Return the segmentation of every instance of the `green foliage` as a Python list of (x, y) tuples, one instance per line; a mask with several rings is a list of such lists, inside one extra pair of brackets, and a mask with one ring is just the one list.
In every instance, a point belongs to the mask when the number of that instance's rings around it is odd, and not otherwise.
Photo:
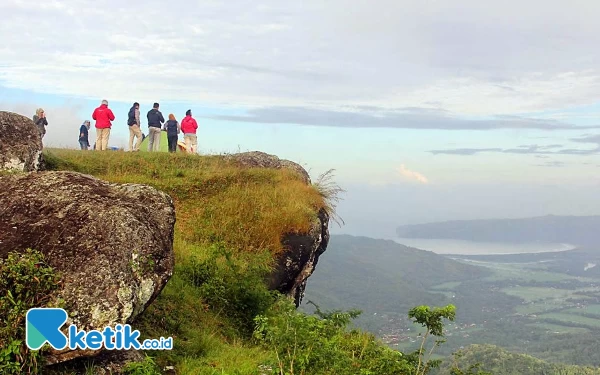
[(426, 327), (429, 334), (442, 337), (444, 336), (443, 329), (444, 325), (442, 319), (447, 319), (454, 322), (456, 315), (456, 307), (453, 305), (448, 305), (442, 308), (435, 308), (431, 309), (429, 306), (422, 306), (417, 306), (410, 310), (408, 314), (409, 318), (413, 319), (414, 323), (421, 324), (421, 326)]
[(308, 315), (297, 311), (288, 299), (280, 299), (267, 314), (259, 316), (255, 319), (256, 327), (254, 334), (255, 340), (274, 352), (276, 359), (271, 365), (278, 370), (279, 375), (312, 374), (310, 375), (330, 374), (343, 375), (410, 374), (415, 364), (403, 357), (402, 353), (386, 347), (372, 335), (356, 330), (348, 330), (347, 327), (351, 320), (358, 316), (359, 312), (355, 310), (347, 312), (335, 311), (323, 313), (317, 308), (317, 315)]
[(146, 356), (143, 361), (139, 362), (131, 362), (125, 365), (123, 369), (123, 375), (160, 375), (161, 373), (160, 368), (156, 364), (150, 356)]
[[(439, 375), (460, 375), (467, 374), (486, 375), (490, 374), (499, 375), (525, 374), (556, 375), (596, 375), (600, 374), (600, 369), (588, 367), (568, 365), (556, 363), (549, 363), (525, 354), (512, 353), (494, 345), (471, 345), (465, 349), (455, 353), (453, 360), (440, 369)], [(485, 368), (489, 372), (478, 370), (481, 367)]]
[(209, 308), (219, 311), (224, 316), (231, 320), (243, 335), (247, 337), (251, 337), (254, 327), (254, 319), (257, 315), (262, 314), (275, 302), (275, 294), (267, 289), (264, 279), (268, 276), (270, 254), (266, 252), (259, 254), (249, 254), (234, 256), (234, 253), (221, 244), (215, 244), (210, 248), (208, 257), (201, 259), (193, 256), (184, 267), (184, 273), (191, 284), (197, 287), (202, 298)]
[(444, 337), (444, 325), (443, 318), (454, 322), (456, 315), (456, 309), (454, 305), (448, 305), (442, 308), (437, 307), (432, 309), (428, 306), (423, 305), (412, 308), (407, 315), (414, 322), (426, 328), (426, 332), (423, 336), (419, 350), (415, 353), (418, 358), (417, 368), (415, 374), (420, 375), (428, 373), (429, 369), (439, 367), (441, 360), (431, 360), (431, 357), (436, 347), (442, 344), (446, 340), (435, 340), (428, 352), (426, 349), (427, 340), (429, 335), (440, 337)]
[(5, 374), (40, 373), (42, 365), (40, 361), (41, 355), (40, 351), (30, 351), (25, 345), (25, 315), (30, 308), (46, 306), (56, 306), (58, 301), (51, 300), (51, 292), (57, 288), (59, 277), (50, 266), (45, 263), (43, 255), (39, 252), (29, 249), (23, 253), (11, 252), (6, 259), (0, 261), (0, 373)]

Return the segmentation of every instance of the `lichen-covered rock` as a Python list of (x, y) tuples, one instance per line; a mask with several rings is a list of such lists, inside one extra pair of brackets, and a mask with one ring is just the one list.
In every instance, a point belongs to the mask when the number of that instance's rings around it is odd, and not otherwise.
[(329, 217), (324, 209), (321, 209), (311, 226), (310, 232), (303, 234), (289, 234), (285, 236), (282, 242), (284, 246), (284, 252), (279, 256), (276, 266), (269, 282), (270, 288), (281, 292), (293, 298), (297, 307), (299, 306), (303, 298), (307, 280), (314, 271), (320, 256), (326, 249), (329, 241), (329, 232), (328, 227), (329, 221)]
[(18, 171), (20, 172), (37, 171), (43, 168), (42, 142), (37, 128), (31, 119), (15, 113), (10, 112), (0, 111), (0, 170)]
[[(0, 258), (12, 251), (22, 251), (29, 248), (41, 251), (50, 265), (60, 272), (62, 284), (56, 295), (64, 300), (69, 319), (65, 327), (72, 323), (85, 330), (100, 329), (120, 323), (130, 323), (156, 298), (171, 276), (174, 264), (173, 243), (175, 212), (173, 202), (168, 195), (149, 186), (133, 184), (111, 184), (87, 175), (71, 172), (39, 172), (26, 174), (11, 174), (0, 177)], [(64, 351), (47, 356), (47, 363), (55, 363), (90, 354), (82, 351)]]
[(225, 159), (233, 161), (240, 165), (248, 167), (257, 167), (279, 169), (285, 168), (293, 170), (297, 172), (307, 184), (311, 184), (310, 176), (303, 167), (296, 163), (288, 160), (278, 158), (277, 156), (258, 151), (252, 151), (250, 152), (238, 153), (225, 156)]

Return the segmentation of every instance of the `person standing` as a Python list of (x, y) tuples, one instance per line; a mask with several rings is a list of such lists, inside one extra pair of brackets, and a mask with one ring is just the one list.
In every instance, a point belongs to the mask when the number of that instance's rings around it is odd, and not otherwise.
[(86, 119), (80, 127), (79, 134), (79, 143), (82, 151), (83, 150), (88, 150), (90, 146), (89, 142), (88, 133), (89, 135), (90, 121)]
[(96, 128), (96, 150), (102, 151), (108, 149), (108, 142), (112, 125), (111, 121), (115, 121), (115, 117), (112, 111), (108, 107), (108, 101), (103, 99), (100, 106), (93, 111), (92, 117), (96, 122), (95, 126)]
[(161, 130), (162, 125), (165, 121), (163, 116), (159, 109), (159, 103), (154, 103), (153, 107), (147, 114), (149, 133), (148, 151), (159, 151), (160, 144)]
[(182, 121), (181, 126), (181, 130), (184, 134), (184, 140), (188, 153), (193, 153), (197, 152), (197, 136), (196, 134), (198, 126), (196, 120), (192, 116), (191, 110), (186, 110), (186, 117)]
[[(129, 141), (129, 151), (139, 151), (140, 145), (143, 139), (141, 129), (140, 114), (139, 107), (139, 103), (135, 102), (132, 107), (129, 111), (128, 118), (129, 132), (130, 136)], [(134, 138), (137, 138), (137, 140), (134, 147)]]
[(33, 116), (33, 120), (38, 129), (41, 138), (43, 139), (44, 136), (46, 132), (46, 128), (45, 128), (48, 124), (45, 114), (45, 112), (42, 108), (38, 108), (35, 115)]
[(169, 120), (165, 123), (164, 128), (167, 132), (168, 144), (168, 148), (169, 152), (176, 152), (178, 137), (180, 133), (181, 129), (179, 124), (176, 120), (174, 114), (169, 114)]

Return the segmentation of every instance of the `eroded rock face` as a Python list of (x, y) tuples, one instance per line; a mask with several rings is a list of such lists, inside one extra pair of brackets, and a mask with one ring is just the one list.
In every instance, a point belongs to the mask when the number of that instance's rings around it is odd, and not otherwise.
[[(173, 244), (175, 213), (173, 202), (168, 195), (149, 186), (133, 184), (111, 184), (87, 175), (71, 172), (39, 172), (0, 176), (0, 245), (0, 256), (5, 257), (11, 251), (20, 251), (30, 248), (43, 252), (48, 263), (62, 274), (62, 286), (56, 294), (67, 302), (65, 308), (70, 316), (65, 327), (74, 322), (81, 330), (101, 329), (121, 323), (130, 323), (156, 298), (172, 275), (174, 263)], [(57, 363), (92, 353), (69, 350), (47, 356), (48, 363)]]
[(302, 300), (308, 278), (315, 270), (320, 255), (326, 250), (329, 239), (329, 232), (328, 227), (329, 221), (329, 217), (324, 209), (322, 209), (312, 224), (309, 232), (305, 234), (289, 234), (285, 236), (282, 242), (284, 246), (284, 251), (278, 260), (275, 270), (271, 277), (270, 284), (270, 289), (275, 289), (293, 298), (297, 308)]
[(36, 171), (43, 169), (42, 142), (37, 129), (32, 120), (24, 116), (10, 112), (0, 111), (0, 170), (6, 170), (23, 172), (32, 171)]
[[(319, 257), (326, 249), (329, 239), (329, 216), (323, 208), (314, 220), (308, 233), (302, 234), (291, 234), (285, 235), (282, 241), (285, 250), (280, 256), (274, 271), (269, 280), (269, 287), (287, 295), (294, 299), (296, 306), (299, 306), (303, 298), (307, 280), (315, 270)], [(281, 159), (276, 156), (257, 151), (227, 155), (226, 159), (234, 161), (240, 165), (251, 167), (259, 167), (280, 169), (285, 168), (291, 169), (297, 172), (306, 184), (311, 184), (311, 178), (304, 168), (297, 163)]]

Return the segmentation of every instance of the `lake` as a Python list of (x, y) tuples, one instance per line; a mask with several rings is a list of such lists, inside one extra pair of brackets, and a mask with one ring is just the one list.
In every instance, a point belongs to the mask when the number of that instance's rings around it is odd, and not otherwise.
[(480, 255), (516, 254), (529, 253), (558, 252), (572, 250), (576, 248), (574, 245), (562, 243), (524, 243), (520, 244), (510, 243), (480, 242), (463, 240), (443, 239), (396, 238), (391, 238), (391, 240), (404, 245), (424, 250), (428, 250), (440, 254)]

